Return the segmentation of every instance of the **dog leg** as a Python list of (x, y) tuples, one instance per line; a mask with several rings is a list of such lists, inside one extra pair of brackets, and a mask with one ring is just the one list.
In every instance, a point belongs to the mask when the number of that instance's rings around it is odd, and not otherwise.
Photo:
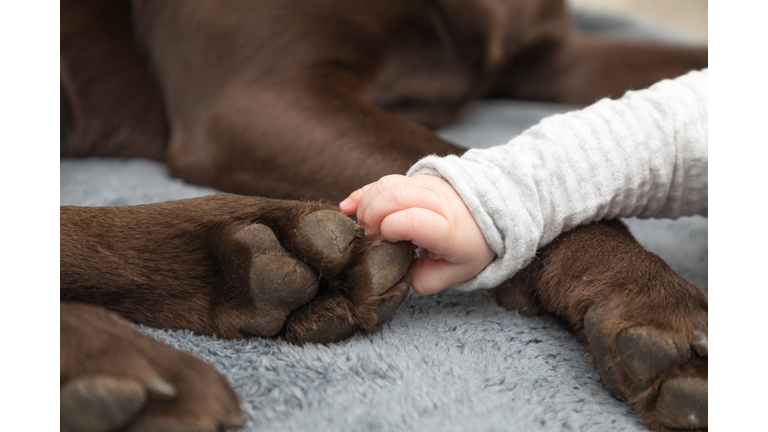
[(109, 156), (118, 157), (141, 157), (162, 160), (168, 136), (162, 100), (153, 78), (149, 74), (148, 62), (135, 47), (129, 1), (119, 0), (105, 2), (96, 0), (62, 0), (61, 8), (61, 157)]
[(649, 427), (654, 430), (707, 428), (707, 394), (708, 370), (707, 333), (708, 327), (707, 296), (678, 275), (659, 257), (643, 249), (620, 221), (604, 221), (599, 223), (582, 226), (563, 234), (552, 243), (541, 250), (538, 258), (510, 280), (509, 287), (504, 285), (496, 289), (496, 298), (504, 300), (504, 291), (511, 289), (525, 292), (540, 302), (543, 311), (553, 313), (565, 320), (589, 352), (606, 386), (615, 396), (632, 404), (639, 412)]
[(62, 303), (60, 313), (60, 330), (61, 430), (69, 432), (114, 431), (120, 430), (211, 431), (238, 429), (248, 420), (238, 405), (238, 397), (222, 375), (211, 365), (192, 355), (163, 344), (141, 333), (115, 314), (97, 306), (69, 303)]
[(61, 300), (102, 305), (133, 321), (156, 327), (182, 329), (229, 338), (282, 336), (294, 343), (309, 341), (324, 343), (345, 338), (359, 328), (375, 333), (380, 322), (392, 315), (407, 295), (412, 248), (408, 243), (386, 243), (381, 236), (365, 236), (362, 229), (332, 206), (314, 203), (219, 194), (201, 198), (140, 206), (83, 208), (61, 207)]
[(295, 82), (266, 87), (261, 85), (234, 85), (221, 93), (215, 102), (201, 109), (205, 114), (205, 130), (195, 134), (186, 124), (175, 128), (169, 147), (167, 161), (171, 174), (196, 184), (209, 185), (221, 190), (251, 195), (296, 199), (329, 199), (338, 202), (355, 189), (391, 173), (405, 173), (413, 162), (430, 153), (459, 154), (461, 150), (443, 141), (424, 127), (397, 117), (364, 101), (347, 87), (352, 84), (342, 78), (347, 74), (339, 72), (337, 77), (320, 78), (315, 82)]
[(171, 132), (166, 161), (172, 174), (194, 184), (207, 185), (228, 192), (277, 198), (342, 200), (353, 190), (391, 173), (404, 173), (417, 160), (429, 153), (446, 154), (462, 152), (424, 127), (397, 117), (365, 100), (361, 94), (380, 66), (389, 27), (398, 25), (402, 3), (381, 1), (335, 7), (324, 12), (317, 9), (324, 6), (292, 1), (275, 2), (234, 2), (226, 9), (207, 1), (135, 2), (136, 32), (146, 49), (161, 86)]
[(573, 30), (564, 34), (542, 39), (513, 57), (504, 67), (497, 84), (491, 95), (495, 97), (505, 97), (517, 99), (546, 101), (569, 104), (588, 105), (604, 97), (619, 98), (628, 90), (637, 90), (646, 88), (663, 79), (674, 78), (690, 71), (706, 68), (708, 64), (708, 51), (706, 47), (677, 46), (655, 42), (610, 40), (588, 35)]

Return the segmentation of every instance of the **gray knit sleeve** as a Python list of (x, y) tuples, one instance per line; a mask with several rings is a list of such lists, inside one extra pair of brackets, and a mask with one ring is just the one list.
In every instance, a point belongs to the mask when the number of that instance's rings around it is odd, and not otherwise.
[(707, 214), (708, 201), (707, 128), (708, 70), (692, 72), (674, 80), (665, 80), (646, 90), (629, 92), (618, 100), (604, 99), (582, 110), (547, 118), (504, 145), (482, 150), (470, 150), (461, 157), (425, 157), (409, 170), (408, 175), (430, 174), (442, 177), (450, 183), (462, 198), (481, 229), (497, 258), (475, 277), (454, 287), (463, 291), (496, 286), (527, 265), (538, 250), (563, 232), (585, 223), (606, 218), (632, 217), (675, 217), (694, 214)]

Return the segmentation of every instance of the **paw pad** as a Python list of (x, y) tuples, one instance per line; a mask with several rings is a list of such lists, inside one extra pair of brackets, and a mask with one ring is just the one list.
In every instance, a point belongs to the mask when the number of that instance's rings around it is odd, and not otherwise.
[(669, 380), (662, 384), (654, 415), (660, 424), (670, 428), (689, 429), (708, 427), (708, 380), (694, 377), (683, 377)]
[(638, 385), (645, 386), (649, 385), (664, 372), (688, 359), (691, 355), (688, 341), (680, 335), (663, 332), (653, 327), (645, 326), (639, 326), (626, 329), (619, 333), (617, 339), (617, 346), (620, 358), (626, 372)]

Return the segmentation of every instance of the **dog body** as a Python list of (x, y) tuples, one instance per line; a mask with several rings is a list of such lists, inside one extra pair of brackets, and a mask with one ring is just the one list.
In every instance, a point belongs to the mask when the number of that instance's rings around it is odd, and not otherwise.
[[(489, 96), (587, 105), (604, 96), (620, 96), (627, 88), (640, 88), (706, 65), (706, 49), (678, 48), (657, 44), (606, 41), (582, 35), (572, 24), (562, 1), (413, 1), (409, 2), (297, 1), (276, 2), (229, 2), (222, 4), (206, 1), (134, 2), (131, 20), (99, 29), (72, 26), (79, 23), (62, 6), (62, 85), (72, 121), (65, 125), (63, 155), (147, 156), (164, 159), (175, 176), (225, 191), (270, 197), (343, 199), (350, 190), (394, 172), (405, 172), (416, 160), (428, 153), (446, 154), (463, 152), (427, 130), (456, 120), (478, 97)], [(103, 58), (81, 59), (85, 43), (90, 52), (107, 52), (124, 63), (106, 66)], [(111, 74), (91, 72), (99, 60)], [(85, 13), (73, 6), (71, 14), (81, 18)]]
[[(164, 160), (173, 174), (189, 182), (241, 194), (288, 199), (341, 199), (354, 189), (392, 173), (403, 173), (424, 154), (462, 154), (461, 150), (429, 131), (459, 118), (480, 96), (585, 104), (707, 66), (707, 49), (638, 42), (601, 40), (578, 32), (561, 0), (403, 1), (299, 0), (218, 2), (194, 0), (112, 2), (68, 0), (62, 2), (61, 41), (62, 156), (145, 157)], [(174, 203), (100, 210), (62, 207), (62, 301), (101, 305), (135, 322), (233, 337), (282, 335), (293, 342), (338, 340), (361, 328), (374, 332), (406, 297), (408, 276), (403, 268), (391, 275), (374, 264), (380, 253), (389, 262), (408, 261), (410, 250), (381, 246), (382, 239), (364, 236), (331, 213), (333, 207), (230, 195)], [(564, 234), (495, 295), (508, 308), (551, 311), (566, 319), (590, 352), (611, 392), (631, 402), (652, 428), (685, 427), (688, 406), (665, 411), (665, 387), (684, 378), (697, 380), (683, 399), (701, 409), (701, 379), (706, 397), (706, 352), (687, 346), (706, 346), (706, 296), (641, 248), (620, 224), (602, 223)], [(130, 424), (166, 425), (169, 417), (225, 427), (241, 425), (235, 394), (213, 370), (196, 377), (174, 375), (167, 352), (126, 329), (117, 316), (78, 304), (62, 303), (62, 400), (75, 401), (65, 410), (69, 424), (83, 417), (93, 402), (133, 393), (136, 381), (141, 384), (131, 412), (115, 421), (115, 429)], [(677, 347), (669, 364), (653, 364), (644, 376), (614, 365), (625, 352), (653, 351), (658, 344)], [(263, 288), (293, 272), (261, 264), (276, 261), (291, 269), (308, 265), (305, 290), (286, 296)], [(148, 367), (120, 366), (95, 355), (85, 367), (73, 359), (86, 353), (119, 351), (130, 345)], [(620, 346), (620, 334), (646, 328), (635, 345)], [(347, 231), (343, 244), (327, 243), (325, 232)], [(91, 379), (102, 374), (127, 378), (117, 383)], [(191, 394), (166, 406), (152, 401), (173, 399), (176, 394)], [(172, 386), (158, 385), (157, 377), (176, 376)], [(601, 283), (581, 283), (583, 274)], [(625, 279), (637, 284), (628, 293)], [(208, 399), (200, 392), (215, 386)]]

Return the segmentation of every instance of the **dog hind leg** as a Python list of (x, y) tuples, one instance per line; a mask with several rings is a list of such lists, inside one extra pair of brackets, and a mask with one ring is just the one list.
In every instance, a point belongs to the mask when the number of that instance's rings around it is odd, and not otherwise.
[(238, 397), (222, 375), (211, 365), (192, 355), (163, 344), (141, 333), (122, 318), (98, 306), (62, 302), (60, 314), (60, 329), (61, 431), (124, 431), (128, 426), (133, 430), (161, 430), (165, 431), (238, 429), (244, 425), (247, 418), (238, 405)]
[(362, 90), (371, 83), (382, 63), (389, 32), (402, 25), (404, 2), (328, 2), (317, 4), (289, 0), (281, 2), (233, 2), (230, 8), (221, 8), (207, 1), (134, 2), (137, 34), (146, 48), (161, 87), (168, 114), (171, 135), (166, 159), (171, 174), (192, 183), (210, 186), (229, 192), (278, 198), (343, 200), (350, 192), (385, 175), (397, 172), (403, 173), (416, 161), (428, 153), (457, 154), (462, 152), (422, 126), (394, 116), (364, 99)]
[(587, 105), (605, 97), (619, 98), (628, 90), (638, 90), (646, 88), (663, 79), (672, 79), (693, 70), (706, 68), (708, 64), (708, 51), (706, 47), (678, 46), (657, 42), (613, 40), (581, 33), (574, 29), (565, 33), (544, 37), (516, 55), (503, 67), (491, 96), (582, 105)]

